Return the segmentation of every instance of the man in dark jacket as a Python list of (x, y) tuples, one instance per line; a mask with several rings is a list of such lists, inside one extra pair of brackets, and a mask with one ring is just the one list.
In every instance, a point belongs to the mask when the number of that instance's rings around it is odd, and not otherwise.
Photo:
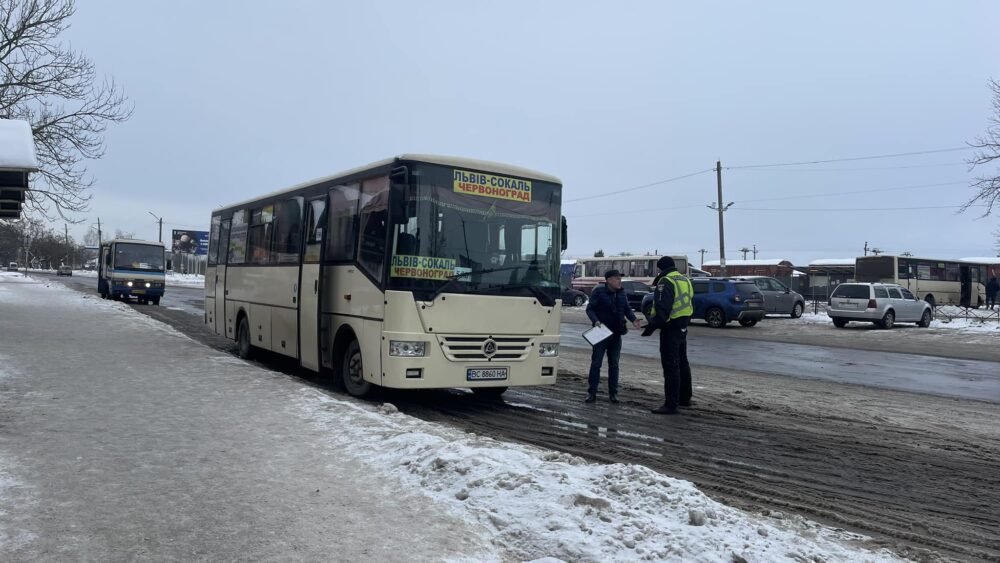
[(605, 273), (606, 285), (595, 287), (592, 291), (586, 311), (594, 326), (603, 325), (614, 333), (611, 336), (593, 346), (589, 380), (588, 394), (585, 403), (595, 403), (599, 384), (601, 367), (606, 352), (608, 359), (608, 376), (609, 400), (613, 403), (618, 403), (619, 361), (623, 335), (627, 332), (626, 317), (637, 329), (640, 324), (630, 306), (622, 286), (621, 272), (613, 269)]
[(689, 406), (691, 397), (690, 368), (687, 361), (686, 342), (688, 324), (693, 313), (693, 288), (689, 279), (677, 271), (674, 259), (664, 255), (657, 263), (660, 274), (656, 280), (651, 323), (660, 329), (660, 346), (661, 362), (664, 374), (665, 396), (664, 404), (651, 412), (658, 414), (678, 414), (678, 406)]
[(992, 310), (997, 301), (998, 293), (1000, 293), (1000, 284), (996, 277), (992, 277), (988, 282), (986, 286), (986, 291), (987, 307)]

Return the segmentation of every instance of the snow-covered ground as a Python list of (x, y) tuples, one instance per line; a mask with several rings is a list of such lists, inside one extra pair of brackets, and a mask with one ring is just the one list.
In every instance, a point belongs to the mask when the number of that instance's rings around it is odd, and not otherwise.
[[(338, 397), (302, 384), (293, 407), (315, 428), (314, 434), (346, 458), (366, 465), (370, 482), (379, 483), (385, 495), (401, 490), (427, 497), (429, 506), (441, 507), (489, 541), (497, 551), (488, 558), (508, 560), (623, 561), (647, 560), (690, 561), (897, 561), (889, 552), (864, 549), (861, 536), (809, 522), (795, 515), (775, 513), (751, 514), (710, 500), (691, 483), (659, 474), (645, 467), (627, 464), (595, 464), (567, 454), (495, 440), (401, 414), (390, 404), (379, 405)], [(62, 308), (90, 308), (104, 338), (111, 342), (126, 338), (138, 323), (157, 327), (167, 335), (158, 341), (163, 348), (174, 346), (190, 354), (191, 342), (176, 331), (123, 305), (90, 298), (44, 279), (25, 286), (13, 274), (0, 277), (0, 312), (12, 303), (30, 303), (39, 309), (34, 318), (54, 318)], [(202, 346), (204, 365), (237, 362), (247, 378), (262, 369)], [(143, 359), (143, 350), (135, 349), (135, 364), (146, 366), (146, 377), (167, 380), (175, 376), (166, 364), (159, 371)], [(0, 492), (5, 475), (18, 473), (13, 460), (0, 458)], [(0, 530), (0, 537), (20, 534), (29, 541), (31, 530)], [(18, 350), (0, 350), (16, 367)], [(73, 340), (60, 344), (62, 354), (73, 355)], [(253, 385), (269, 389), (266, 379), (254, 379)], [(329, 470), (336, 474), (337, 462), (331, 460)], [(469, 553), (470, 558), (484, 558), (484, 553)], [(411, 533), (384, 529), (383, 534)]]
[[(956, 331), (963, 333), (1000, 334), (1000, 322), (997, 317), (982, 319), (970, 316), (970, 318), (958, 317), (961, 313), (957, 307), (952, 313), (946, 309), (944, 313), (957, 316), (951, 319), (945, 318), (935, 318), (928, 330)], [(799, 320), (807, 323), (833, 326), (831, 319), (825, 312), (813, 313), (809, 311), (802, 316)], [(980, 311), (985, 315), (986, 311)]]

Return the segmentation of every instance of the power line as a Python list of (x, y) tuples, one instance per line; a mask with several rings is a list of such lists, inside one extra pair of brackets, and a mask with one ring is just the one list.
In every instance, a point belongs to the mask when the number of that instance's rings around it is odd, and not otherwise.
[(806, 199), (816, 197), (827, 197), (834, 196), (882, 192), (906, 190), (948, 186), (953, 185), (966, 185), (968, 181), (960, 181), (956, 182), (952, 182), (931, 184), (871, 189), (823, 193), (781, 197), (744, 200), (737, 200), (736, 204), (745, 203), (750, 203), (768, 201), (775, 201), (797, 199)]
[(727, 170), (749, 169), (803, 165), (820, 164), (826, 163), (869, 160), (931, 154), (969, 150), (972, 148), (967, 146), (965, 147), (958, 147), (890, 154), (877, 155), (832, 159), (809, 161), (747, 165), (726, 167)]
[(715, 171), (713, 168), (703, 170), (680, 176), (629, 188), (607, 192), (600, 194), (572, 199), (564, 201), (563, 203), (568, 203), (588, 200), (606, 197), (613, 195), (634, 191), (654, 186), (677, 181), (696, 176), (702, 174)]
[[(955, 205), (953, 206), (928, 206), (906, 207), (872, 208), (772, 208), (757, 208), (735, 207), (732, 209), (743, 211), (770, 211), (793, 212), (844, 212), (867, 211), (895, 211), (916, 210), (939, 209), (946, 209), (963, 208), (963, 205)], [(977, 205), (971, 207), (986, 207), (983, 205)]]
[(870, 171), (923, 168), (931, 168), (962, 165), (968, 165), (963, 161), (934, 164), (912, 165), (881, 167), (866, 167), (844, 168), (814, 168), (792, 169), (779, 169), (773, 170), (762, 168), (740, 168), (739, 171), (762, 172), (834, 172), (857, 171)]

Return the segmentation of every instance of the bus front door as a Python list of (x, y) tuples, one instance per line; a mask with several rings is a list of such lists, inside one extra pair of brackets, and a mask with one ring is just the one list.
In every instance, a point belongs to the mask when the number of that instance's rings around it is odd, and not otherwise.
[(215, 271), (215, 307), (214, 316), (215, 324), (214, 328), (216, 333), (224, 337), (234, 336), (227, 331), (232, 321), (226, 318), (226, 266), (228, 258), (229, 236), (232, 221), (228, 219), (221, 222), (217, 263)]
[(320, 371), (320, 339), (321, 283), (324, 233), (326, 221), (325, 214), (325, 197), (306, 201), (306, 211), (307, 215), (305, 243), (300, 265), (298, 319), (299, 317), (299, 351), (300, 363), (303, 367), (315, 371)]

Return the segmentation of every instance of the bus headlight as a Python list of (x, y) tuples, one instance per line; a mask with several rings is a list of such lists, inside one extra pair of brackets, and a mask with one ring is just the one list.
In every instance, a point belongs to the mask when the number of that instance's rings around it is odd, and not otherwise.
[(558, 356), (559, 344), (555, 343), (544, 343), (539, 345), (539, 352), (541, 357), (554, 357)]
[(146, 288), (150, 288), (151, 287), (151, 283), (150, 282), (146, 282), (145, 285)]
[(133, 286), (133, 282), (131, 281), (127, 281), (126, 284), (128, 287), (132, 287)]
[(421, 357), (426, 355), (426, 342), (422, 341), (391, 341), (389, 345), (389, 356), (412, 357)]

